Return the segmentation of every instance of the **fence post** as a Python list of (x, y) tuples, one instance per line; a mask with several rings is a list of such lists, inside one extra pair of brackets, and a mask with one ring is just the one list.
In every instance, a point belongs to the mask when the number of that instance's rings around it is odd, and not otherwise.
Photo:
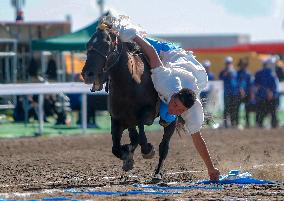
[(44, 116), (43, 104), (44, 100), (44, 96), (43, 94), (39, 94), (38, 107), (39, 111), (38, 115), (39, 121), (39, 133), (37, 134), (41, 135), (43, 134), (43, 130)]
[(82, 107), (81, 112), (82, 110), (81, 116), (82, 114), (81, 118), (82, 120), (81, 122), (82, 124), (83, 134), (85, 134), (87, 129), (87, 95), (88, 94), (84, 93), (82, 95), (82, 102), (81, 109)]

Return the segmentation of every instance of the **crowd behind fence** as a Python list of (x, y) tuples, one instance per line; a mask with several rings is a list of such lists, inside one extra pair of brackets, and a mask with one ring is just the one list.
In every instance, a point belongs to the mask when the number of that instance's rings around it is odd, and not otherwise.
[[(252, 126), (250, 122), (250, 114), (251, 112), (255, 113), (255, 125), (260, 128), (264, 127), (265, 118), (270, 116), (271, 122), (270, 127), (277, 128), (279, 124), (278, 110), (281, 105), (281, 92), (279, 86), (280, 82), (284, 80), (283, 60), (282, 62), (279, 55), (266, 55), (266, 57), (262, 59), (262, 64), (257, 69), (256, 73), (251, 73), (249, 69), (250, 65), (250, 61), (248, 57), (241, 58), (237, 61), (234, 61), (233, 57), (229, 56), (225, 56), (222, 68), (219, 67), (220, 71), (218, 75), (214, 75), (210, 70), (211, 64), (209, 60), (203, 61), (203, 66), (205, 67), (209, 80), (214, 80), (218, 79), (222, 81), (223, 89), (223, 126), (227, 128), (231, 127), (235, 128), (241, 126), (240, 121), (240, 108), (244, 105), (245, 115), (245, 126), (248, 128)], [(200, 94), (204, 100), (212, 93), (212, 88), (208, 88)], [(203, 104), (205, 108), (207, 104)]]

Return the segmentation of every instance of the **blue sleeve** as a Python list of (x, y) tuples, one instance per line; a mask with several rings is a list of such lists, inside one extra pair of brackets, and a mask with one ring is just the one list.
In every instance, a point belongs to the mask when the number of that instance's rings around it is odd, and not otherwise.
[(255, 76), (254, 85), (259, 85), (260, 83), (260, 74), (258, 71)]
[(215, 80), (215, 76), (212, 72), (208, 72), (207, 77), (208, 75), (208, 80), (210, 81)]
[(252, 80), (252, 78), (251, 74), (248, 74), (247, 79), (248, 90), (251, 86)]
[(162, 101), (160, 101), (160, 118), (167, 122), (168, 123), (170, 123), (176, 120), (176, 115), (172, 115), (168, 113), (168, 105)]
[(277, 91), (277, 87), (276, 80), (272, 75), (269, 80), (271, 81), (268, 82), (270, 86), (269, 85), (270, 90), (273, 90), (271, 91), (276, 92)]
[(144, 38), (154, 47), (158, 54), (160, 54), (160, 51), (167, 51), (176, 49), (180, 49), (180, 47), (179, 46), (172, 43), (164, 42), (159, 41), (151, 38)]
[(215, 74), (213, 73), (211, 73), (211, 80), (215, 80)]
[(224, 71), (221, 71), (219, 75), (219, 79), (222, 80), (224, 80), (225, 76), (224, 78)]

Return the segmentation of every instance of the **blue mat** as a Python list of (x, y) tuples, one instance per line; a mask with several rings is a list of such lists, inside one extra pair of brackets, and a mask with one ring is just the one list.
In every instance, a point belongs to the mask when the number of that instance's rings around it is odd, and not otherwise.
[(195, 185), (183, 186), (167, 186), (151, 185), (145, 185), (135, 184), (134, 187), (141, 188), (157, 190), (186, 190), (197, 189), (214, 190), (223, 190), (224, 188), (225, 187), (219, 186), (199, 186)]
[(141, 191), (137, 190), (131, 191), (118, 192), (112, 191), (91, 191), (87, 192), (81, 191), (83, 192), (77, 191), (72, 191), (74, 190), (68, 191), (69, 190), (65, 191), (71, 193), (76, 194), (80, 194), (97, 195), (130, 195), (147, 194), (157, 195), (178, 194), (182, 194), (179, 192), (173, 192), (155, 191)]
[[(231, 188), (227, 186), (222, 186), (222, 184), (242, 184), (240, 185), (249, 184), (275, 184), (275, 182), (267, 180), (261, 180), (254, 178), (252, 178), (252, 175), (248, 172), (242, 173), (241, 174), (239, 170), (232, 170), (226, 175), (220, 176), (219, 181), (204, 180), (200, 181), (197, 182), (191, 185), (185, 186), (167, 186), (151, 185), (147, 185), (135, 184), (134, 187), (141, 188), (157, 190), (190, 190), (194, 189), (215, 190), (219, 190), (227, 189)], [(239, 186), (239, 188), (243, 188), (243, 186)]]
[(211, 183), (218, 184), (275, 184), (275, 182), (268, 180), (260, 180), (252, 177), (251, 173), (247, 172), (243, 173), (240, 173), (240, 170), (231, 170), (227, 175), (221, 176), (220, 175), (219, 181), (204, 180), (196, 183), (199, 184), (213, 184)]

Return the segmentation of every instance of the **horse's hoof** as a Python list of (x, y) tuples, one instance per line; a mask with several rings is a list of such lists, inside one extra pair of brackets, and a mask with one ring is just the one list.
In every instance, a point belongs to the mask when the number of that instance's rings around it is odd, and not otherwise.
[(128, 171), (132, 170), (134, 166), (134, 160), (132, 159), (128, 160), (124, 160), (123, 162), (123, 166), (122, 167), (123, 171), (127, 172)]
[(154, 184), (158, 183), (162, 181), (162, 177), (163, 177), (161, 173), (157, 173), (159, 174), (155, 174), (153, 177), (151, 182)]
[(134, 166), (133, 153), (129, 152), (131, 153), (126, 154), (128, 155), (123, 159), (123, 165), (122, 167), (123, 171), (127, 172), (128, 171), (132, 170)]
[(149, 143), (145, 146), (147, 146), (147, 152), (145, 151), (146, 150), (141, 148), (141, 152), (144, 159), (152, 159), (154, 157), (155, 153), (155, 149), (152, 144)]

